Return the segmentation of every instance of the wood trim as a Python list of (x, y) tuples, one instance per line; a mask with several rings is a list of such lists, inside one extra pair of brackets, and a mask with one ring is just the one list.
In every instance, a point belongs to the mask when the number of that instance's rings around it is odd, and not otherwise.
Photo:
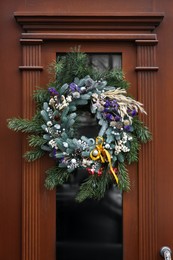
[(22, 45), (26, 44), (24, 45), (28, 45), (31, 44), (29, 45), (33, 44), (31, 45), (38, 44), (36, 45), (43, 43), (43, 40), (41, 39), (20, 39), (20, 42)]
[(142, 120), (146, 123), (153, 135), (153, 140), (146, 146), (142, 146), (138, 165), (139, 169), (139, 206), (138, 204), (139, 212), (139, 260), (153, 259), (157, 259), (157, 234), (156, 225), (157, 221), (156, 210), (156, 167), (156, 160), (155, 156), (156, 152), (155, 140), (155, 136), (156, 104), (156, 71), (159, 69), (156, 65), (156, 46), (157, 42), (155, 42), (155, 45), (144, 45), (144, 42), (137, 42), (137, 68), (143, 68), (137, 70), (138, 88), (138, 96), (140, 101), (145, 104), (145, 108), (148, 113), (148, 117), (141, 116)]
[(106, 33), (108, 32), (100, 33), (96, 32), (92, 33), (88, 32), (76, 32), (74, 33), (70, 32), (66, 32), (60, 33), (62, 32), (56, 33), (52, 33), (46, 32), (42, 33), (38, 32), (39, 33), (22, 33), (22, 37), (26, 39), (28, 38), (31, 39), (33, 38), (34, 39), (40, 38), (44, 40), (85, 40), (89, 41), (94, 40), (101, 41), (99, 40), (112, 41), (136, 41), (137, 39), (148, 40), (154, 40), (154, 42), (157, 38), (156, 34), (145, 34), (141, 33), (137, 34), (137, 33), (130, 34), (116, 33), (117, 32), (111, 33)]
[(136, 67), (135, 70), (138, 71), (156, 71), (160, 68), (158, 67), (151, 67), (147, 66), (149, 67)]
[(106, 14), (101, 13), (81, 14), (60, 14), (50, 13), (52, 14), (44, 13), (26, 13), (16, 12), (14, 15), (17, 21), (21, 26), (24, 31), (22, 34), (22, 38), (34, 39), (55, 40), (126, 40), (130, 41), (139, 40), (156, 40), (156, 35), (151, 33), (160, 23), (164, 17), (164, 13), (159, 12), (145, 13), (113, 13)]
[[(24, 160), (22, 162), (22, 227), (22, 260), (29, 260), (31, 259), (36, 260), (40, 259), (40, 205), (41, 201), (40, 196), (41, 175), (40, 164), (40, 159), (32, 163), (29, 163)], [(30, 118), (33, 116), (35, 109), (35, 104), (32, 97), (35, 86), (40, 85), (40, 71), (37, 69), (41, 67), (41, 48), (40, 41), (37, 41), (37, 44), (23, 45), (22, 52), (23, 50), (23, 65), (18, 68), (23, 68), (22, 75), (22, 82), (23, 98), (22, 109), (24, 118)], [(23, 141), (23, 151), (25, 152), (29, 149), (26, 138), (24, 136)], [(32, 67), (32, 70), (29, 69)]]
[(41, 70), (39, 71), (43, 70), (43, 66), (19, 66), (19, 69), (22, 70)]
[(23, 29), (28, 31), (43, 30), (50, 30), (48, 31), (57, 30), (61, 31), (64, 30), (78, 30), (82, 31), (87, 30), (120, 30), (144, 30), (151, 31), (155, 29), (160, 23), (164, 17), (164, 13), (158, 12), (148, 12), (143, 13), (139, 12), (133, 13), (127, 12), (129, 13), (94, 13), (84, 14), (78, 13), (74, 14), (66, 13), (29, 13), (15, 12), (14, 15), (17, 21), (22, 27)]

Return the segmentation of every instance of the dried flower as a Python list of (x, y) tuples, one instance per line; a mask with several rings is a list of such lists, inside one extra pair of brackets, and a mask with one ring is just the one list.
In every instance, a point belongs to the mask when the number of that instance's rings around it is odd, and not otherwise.
[(55, 88), (53, 87), (49, 87), (48, 90), (51, 95), (58, 95), (59, 94)]

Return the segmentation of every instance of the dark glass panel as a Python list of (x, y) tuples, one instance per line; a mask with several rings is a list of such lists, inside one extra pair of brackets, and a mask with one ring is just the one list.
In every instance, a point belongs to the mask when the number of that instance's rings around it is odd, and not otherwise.
[[(85, 170), (76, 170), (74, 174), (72, 174), (69, 182), (57, 188), (56, 213), (56, 231), (57, 237), (56, 241), (57, 245), (57, 251), (56, 256), (58, 260), (93, 260), (97, 259), (102, 260), (123, 260), (122, 229), (122, 193), (112, 186), (107, 192), (104, 198), (100, 201), (88, 200), (80, 204), (75, 201), (75, 196), (81, 182), (82, 182), (87, 178), (88, 174)], [(89, 60), (92, 66), (102, 71), (106, 69), (113, 68), (121, 69), (122, 63), (122, 56), (119, 52), (115, 54), (89, 54)], [(84, 111), (80, 118), (80, 135), (84, 135), (90, 137), (96, 137), (99, 128), (96, 121), (90, 113), (86, 111)]]

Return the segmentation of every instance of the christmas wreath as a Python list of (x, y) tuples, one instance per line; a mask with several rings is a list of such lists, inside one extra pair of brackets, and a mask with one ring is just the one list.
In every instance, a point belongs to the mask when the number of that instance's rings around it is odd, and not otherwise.
[[(129, 84), (125, 79), (121, 70), (111, 70), (101, 73), (91, 68), (88, 63), (87, 54), (72, 51), (61, 57), (57, 62), (49, 67), (55, 71), (56, 76), (54, 81), (50, 82), (47, 89), (37, 89), (34, 93), (34, 98), (37, 104), (37, 111), (31, 120), (19, 118), (13, 118), (8, 120), (8, 127), (16, 131), (20, 131), (28, 133), (28, 141), (30, 146), (35, 148), (27, 152), (24, 156), (28, 161), (33, 161), (40, 158), (46, 153), (55, 160), (55, 166), (47, 170), (46, 174), (45, 185), (48, 189), (53, 189), (56, 185), (60, 185), (67, 181), (70, 175), (77, 169), (85, 169), (89, 175), (81, 185), (77, 197), (77, 201), (82, 201), (88, 198), (100, 199), (104, 196), (105, 192), (110, 185), (116, 185), (119, 189), (127, 191), (130, 187), (126, 164), (130, 164), (138, 160), (138, 152), (140, 147), (140, 143), (146, 143), (151, 137), (150, 133), (138, 117), (138, 112), (146, 113), (141, 103), (127, 95), (127, 88)], [(87, 137), (83, 135), (80, 136), (80, 115), (83, 110), (90, 112), (97, 121), (99, 128), (98, 133), (94, 136)]]

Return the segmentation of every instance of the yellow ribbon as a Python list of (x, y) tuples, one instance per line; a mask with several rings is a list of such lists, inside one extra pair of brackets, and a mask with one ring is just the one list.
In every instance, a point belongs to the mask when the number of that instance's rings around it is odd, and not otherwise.
[(109, 152), (105, 149), (104, 148), (102, 145), (104, 140), (103, 137), (99, 136), (96, 139), (96, 146), (90, 153), (90, 155), (91, 159), (95, 161), (95, 160), (99, 160), (100, 159), (102, 163), (104, 163), (108, 162), (109, 164), (110, 170), (114, 177), (118, 185), (118, 178), (113, 169), (111, 161), (111, 156)]

